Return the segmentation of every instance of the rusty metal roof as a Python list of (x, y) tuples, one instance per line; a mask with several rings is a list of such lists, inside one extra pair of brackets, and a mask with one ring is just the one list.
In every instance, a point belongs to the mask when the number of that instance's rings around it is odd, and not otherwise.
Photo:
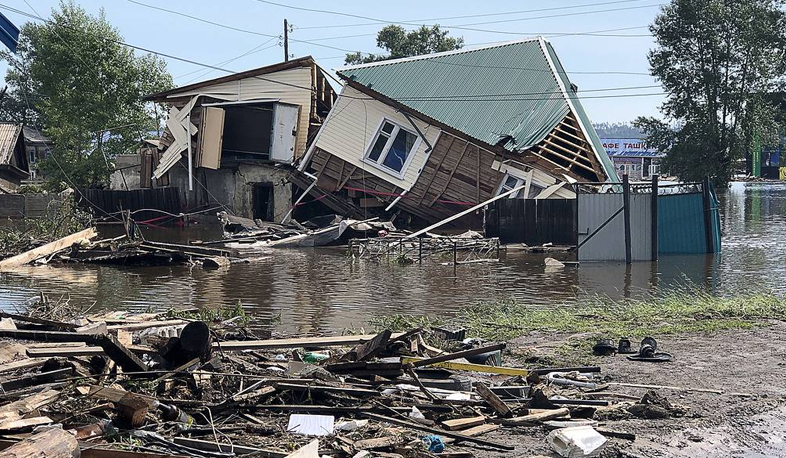
[(13, 123), (0, 123), (0, 164), (9, 164), (13, 155), (16, 145), (22, 130), (22, 125)]
[[(578, 100), (567, 93), (572, 91), (569, 80), (550, 45), (542, 37), (472, 49), (466, 49), (346, 67), (336, 70), (342, 78), (355, 82), (488, 144), (499, 144), (512, 151), (530, 147), (543, 140), (571, 110), (569, 96), (600, 157), (605, 155), (601, 145), (596, 144), (594, 131)], [(611, 164), (607, 157), (600, 162)]]

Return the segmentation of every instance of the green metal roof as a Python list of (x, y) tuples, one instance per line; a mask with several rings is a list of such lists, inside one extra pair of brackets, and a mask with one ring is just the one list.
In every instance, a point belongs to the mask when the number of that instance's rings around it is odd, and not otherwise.
[[(538, 38), (469, 50), (461, 50), (347, 67), (337, 71), (340, 76), (356, 82), (481, 141), (491, 144), (500, 144), (510, 151), (530, 147), (540, 142), (568, 113), (570, 108)], [(613, 167), (607, 168), (608, 159), (578, 100), (573, 100), (577, 113), (592, 138), (593, 145), (601, 152), (601, 159), (607, 172), (613, 178)], [(545, 44), (557, 68), (562, 69), (550, 45)], [(561, 69), (567, 89), (571, 84)]]

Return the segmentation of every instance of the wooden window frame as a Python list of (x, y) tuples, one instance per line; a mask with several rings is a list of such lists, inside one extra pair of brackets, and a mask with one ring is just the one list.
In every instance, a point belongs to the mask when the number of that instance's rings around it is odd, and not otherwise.
[[(498, 196), (503, 193), (511, 190), (524, 184), (526, 180), (522, 178), (508, 172), (503, 178), (496, 194)], [(509, 178), (513, 178), (517, 180), (516, 184), (512, 187), (506, 187), (506, 183)], [(513, 199), (517, 198), (519, 194), (522, 190), (516, 192), (511, 194), (506, 198)]]
[[(371, 139), (366, 148), (362, 161), (386, 173), (399, 179), (404, 179), (407, 170), (410, 164), (420, 147), (422, 139), (417, 133), (409, 129), (403, 127), (398, 123), (387, 118), (383, 118), (379, 124), (374, 136)], [(416, 137), (416, 139), (400, 171), (391, 168), (384, 165), (385, 161), (394, 141), (400, 130), (402, 130)], [(386, 122), (394, 126), (393, 130), (389, 135), (389, 137), (377, 161), (368, 158), (381, 133)]]

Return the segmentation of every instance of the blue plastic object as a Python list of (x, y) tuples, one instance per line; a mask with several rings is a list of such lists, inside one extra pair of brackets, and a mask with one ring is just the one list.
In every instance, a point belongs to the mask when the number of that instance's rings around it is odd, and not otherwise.
[(422, 438), (422, 440), (426, 445), (429, 452), (438, 453), (442, 453), (445, 449), (445, 445), (440, 436), (434, 435), (430, 435)]
[(16, 52), (19, 36), (19, 30), (7, 17), (0, 13), (0, 41), (8, 47), (12, 52)]

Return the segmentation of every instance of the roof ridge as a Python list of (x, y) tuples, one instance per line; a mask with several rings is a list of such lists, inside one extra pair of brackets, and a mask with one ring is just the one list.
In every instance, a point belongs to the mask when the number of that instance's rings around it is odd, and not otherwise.
[(412, 61), (423, 60), (447, 56), (467, 53), (513, 45), (536, 41), (547, 41), (543, 36), (536, 36), (523, 39), (499, 42), (489, 45), (471, 48), (462, 48), (454, 50), (393, 59), (379, 61), (355, 65), (351, 65), (335, 68), (334, 71), (338, 73), (344, 71), (378, 66), (389, 65)]

